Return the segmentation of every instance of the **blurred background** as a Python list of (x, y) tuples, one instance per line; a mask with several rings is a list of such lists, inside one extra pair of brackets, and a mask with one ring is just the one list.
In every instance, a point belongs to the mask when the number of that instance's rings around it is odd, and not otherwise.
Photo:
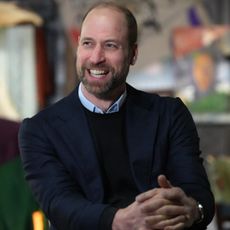
[[(189, 108), (197, 125), (201, 148), (208, 174), (216, 199), (216, 215), (208, 230), (230, 229), (230, 140), (230, 0), (116, 0), (125, 5), (136, 15), (139, 27), (139, 55), (136, 65), (131, 68), (127, 81), (136, 88), (153, 93), (157, 93), (163, 96), (179, 96)], [(0, 189), (0, 230), (25, 230), (29, 229), (40, 230), (47, 228), (46, 221), (24, 180), (20, 162), (17, 138), (18, 129), (22, 119), (33, 115), (42, 109), (63, 97), (73, 90), (78, 82), (75, 71), (75, 58), (76, 42), (83, 13), (97, 0), (28, 0), (6, 1), (0, 0)]]

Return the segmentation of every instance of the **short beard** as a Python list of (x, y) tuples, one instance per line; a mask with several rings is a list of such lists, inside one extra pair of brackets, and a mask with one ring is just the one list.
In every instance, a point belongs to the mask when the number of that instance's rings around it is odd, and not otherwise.
[(78, 72), (78, 77), (88, 92), (94, 95), (98, 98), (103, 99), (111, 99), (109, 98), (113, 97), (113, 92), (125, 83), (126, 79), (129, 69), (129, 67), (123, 70), (123, 74), (122, 75), (118, 74), (115, 74), (114, 71), (110, 71), (112, 72), (112, 76), (111, 79), (104, 84), (103, 85), (99, 84), (98, 85), (94, 84), (95, 85), (90, 84), (85, 77), (84, 74), (86, 70), (83, 66)]

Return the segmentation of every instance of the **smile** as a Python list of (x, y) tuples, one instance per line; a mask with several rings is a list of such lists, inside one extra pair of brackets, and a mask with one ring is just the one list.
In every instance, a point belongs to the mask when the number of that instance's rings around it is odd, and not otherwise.
[(89, 71), (90, 75), (96, 78), (101, 78), (105, 76), (108, 72), (109, 71), (94, 69), (90, 69)]

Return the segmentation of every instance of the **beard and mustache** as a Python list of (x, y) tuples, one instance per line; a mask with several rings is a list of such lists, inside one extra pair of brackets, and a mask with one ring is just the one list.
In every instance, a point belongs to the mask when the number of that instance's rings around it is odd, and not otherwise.
[[(107, 64), (96, 64), (98, 65), (88, 64), (82, 65), (81, 67), (77, 67), (77, 74), (79, 79), (85, 87), (88, 92), (94, 95), (99, 98), (104, 98), (102, 99), (108, 98), (113, 95), (115, 90), (120, 88), (121, 86), (125, 84), (127, 75), (128, 75), (129, 69), (129, 65), (128, 65), (124, 63), (123, 67), (119, 70), (121, 71), (116, 71), (114, 68)], [(105, 71), (107, 76), (101, 81), (89, 81), (86, 76), (85, 76), (88, 71), (89, 76), (90, 74), (89, 69), (94, 70), (100, 70)]]

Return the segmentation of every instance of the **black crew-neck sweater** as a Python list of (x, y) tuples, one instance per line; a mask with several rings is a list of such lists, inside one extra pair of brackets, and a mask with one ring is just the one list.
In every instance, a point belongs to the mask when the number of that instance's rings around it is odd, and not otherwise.
[(102, 179), (104, 188), (104, 203), (109, 205), (114, 208), (109, 209), (105, 209), (101, 219), (100, 229), (111, 229), (111, 223), (116, 210), (115, 208), (122, 208), (127, 206), (133, 202), (138, 191), (133, 178), (129, 162), (129, 158), (126, 140), (125, 111), (125, 106), (122, 106), (119, 112), (112, 113), (108, 114), (100, 114), (91, 112), (85, 108), (85, 111), (94, 143), (101, 172)]

